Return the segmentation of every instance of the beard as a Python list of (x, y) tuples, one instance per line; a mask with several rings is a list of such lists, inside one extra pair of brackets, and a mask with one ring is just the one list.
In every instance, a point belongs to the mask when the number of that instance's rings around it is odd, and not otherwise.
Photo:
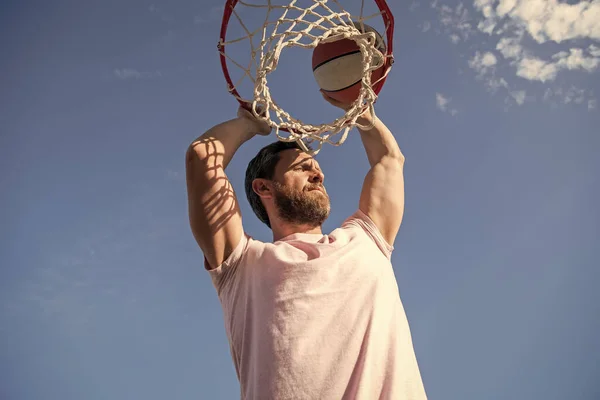
[(308, 225), (312, 227), (321, 226), (328, 217), (330, 212), (330, 203), (329, 196), (323, 191), (314, 190), (313, 192), (309, 189), (324, 188), (320, 185), (311, 185), (301, 190), (290, 188), (277, 182), (273, 182), (275, 190), (274, 195), (274, 199), (278, 214), (281, 219), (289, 223), (299, 225)]

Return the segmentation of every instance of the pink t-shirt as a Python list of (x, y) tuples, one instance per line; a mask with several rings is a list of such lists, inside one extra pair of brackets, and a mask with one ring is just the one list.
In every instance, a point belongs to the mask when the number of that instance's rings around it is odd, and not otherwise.
[(359, 210), (329, 235), (296, 233), (271, 244), (258, 241), (245, 234), (230, 256), (223, 264), (209, 272), (223, 308), (225, 327), (233, 360), (241, 388), (241, 398), (247, 400), (321, 399), (325, 400), (358, 399), (423, 400), (426, 396), (415, 355), (409, 327), (390, 260), (393, 247), (387, 244), (372, 221)]

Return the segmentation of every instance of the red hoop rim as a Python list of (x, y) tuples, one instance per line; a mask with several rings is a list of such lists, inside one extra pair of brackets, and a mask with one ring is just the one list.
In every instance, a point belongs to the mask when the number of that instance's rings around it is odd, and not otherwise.
[[(225, 45), (227, 29), (233, 11), (239, 0), (227, 0), (224, 9), (219, 39), (217, 47), (219, 53), (222, 70), (228, 87), (228, 91), (237, 99), (241, 106), (250, 109), (249, 103), (240, 100), (241, 97), (237, 90), (234, 86), (230, 75), (225, 54)], [(379, 9), (385, 26), (386, 48), (385, 61), (384, 65), (386, 70), (390, 69), (394, 61), (393, 52), (394, 18), (390, 9), (385, 0), (374, 0)], [(378, 96), (382, 89), (387, 78), (387, 73), (381, 80), (372, 86), (374, 91)]]

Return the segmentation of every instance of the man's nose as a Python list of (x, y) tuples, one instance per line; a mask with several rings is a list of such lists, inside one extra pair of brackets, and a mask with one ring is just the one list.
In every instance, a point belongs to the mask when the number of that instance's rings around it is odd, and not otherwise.
[(318, 171), (314, 171), (311, 177), (311, 183), (322, 183), (324, 179), (324, 177), (323, 173)]

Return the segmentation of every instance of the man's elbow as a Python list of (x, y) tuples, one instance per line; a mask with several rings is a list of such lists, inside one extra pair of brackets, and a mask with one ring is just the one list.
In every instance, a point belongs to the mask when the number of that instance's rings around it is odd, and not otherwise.
[(391, 172), (391, 171), (402, 172), (405, 162), (405, 156), (400, 152), (392, 153), (385, 156), (381, 158), (379, 162), (380, 166), (386, 171)]

